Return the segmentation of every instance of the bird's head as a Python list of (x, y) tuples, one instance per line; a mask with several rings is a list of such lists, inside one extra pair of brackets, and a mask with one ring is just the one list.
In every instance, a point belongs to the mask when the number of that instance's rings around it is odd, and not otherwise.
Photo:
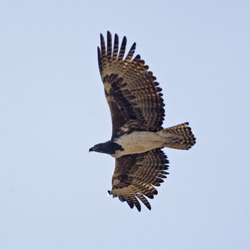
[(123, 151), (123, 149), (120, 145), (116, 143), (111, 141), (108, 141), (104, 143), (100, 143), (95, 145), (89, 149), (89, 152), (96, 151), (94, 152), (105, 153), (110, 155), (114, 155), (116, 151), (116, 150), (120, 150)]
[(95, 151), (96, 152), (105, 153), (105, 143), (100, 143), (95, 145), (89, 149), (89, 152)]

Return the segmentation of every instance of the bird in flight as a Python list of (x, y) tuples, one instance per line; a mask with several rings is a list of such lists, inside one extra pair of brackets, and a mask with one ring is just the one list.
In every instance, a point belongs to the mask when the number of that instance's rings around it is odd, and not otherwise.
[(108, 30), (106, 44), (103, 34), (100, 35), (101, 45), (98, 49), (98, 61), (100, 73), (103, 82), (105, 94), (110, 110), (112, 122), (112, 133), (111, 140), (95, 145), (88, 150), (108, 154), (115, 158), (115, 166), (112, 178), (112, 189), (107, 192), (114, 197), (118, 197), (123, 202), (127, 202), (130, 208), (136, 207), (138, 211), (141, 211), (141, 202), (150, 210), (151, 206), (147, 198), (152, 199), (158, 192), (156, 187), (161, 185), (168, 173), (169, 162), (165, 154), (162, 149), (165, 147), (177, 149), (187, 150), (195, 144), (196, 140), (187, 122), (174, 126), (166, 128), (162, 127), (165, 115), (163, 95), (156, 78), (139, 55), (134, 56), (136, 45), (135, 42), (125, 56), (125, 53), (127, 40), (124, 36), (119, 47), (119, 38), (117, 34), (114, 35), (113, 42), (111, 33)]

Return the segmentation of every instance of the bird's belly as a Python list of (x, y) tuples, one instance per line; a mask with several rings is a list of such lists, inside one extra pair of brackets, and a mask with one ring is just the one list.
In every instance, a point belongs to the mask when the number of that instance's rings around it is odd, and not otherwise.
[(143, 153), (149, 151), (153, 149), (162, 147), (163, 142), (162, 141), (162, 137), (161, 137), (155, 132), (141, 131), (137, 131), (139, 132), (134, 132), (130, 134), (126, 134), (114, 141), (123, 147), (124, 151), (119, 151), (115, 157), (119, 157), (123, 155)]

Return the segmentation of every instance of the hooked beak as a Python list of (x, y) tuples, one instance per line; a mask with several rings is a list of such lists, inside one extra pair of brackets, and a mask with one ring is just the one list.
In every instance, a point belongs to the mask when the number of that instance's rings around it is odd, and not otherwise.
[(89, 153), (90, 152), (94, 151), (93, 147), (89, 149)]

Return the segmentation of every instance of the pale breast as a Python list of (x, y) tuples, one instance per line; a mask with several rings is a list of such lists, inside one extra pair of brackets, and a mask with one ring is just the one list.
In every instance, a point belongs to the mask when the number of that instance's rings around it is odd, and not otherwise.
[(119, 138), (114, 141), (123, 147), (124, 151), (120, 151), (113, 157), (119, 157), (123, 155), (132, 154), (134, 154), (146, 152), (156, 148), (162, 147), (162, 143), (163, 143), (162, 139), (158, 134), (154, 132), (142, 131), (137, 131), (139, 132), (134, 132), (129, 134), (125, 134)]

